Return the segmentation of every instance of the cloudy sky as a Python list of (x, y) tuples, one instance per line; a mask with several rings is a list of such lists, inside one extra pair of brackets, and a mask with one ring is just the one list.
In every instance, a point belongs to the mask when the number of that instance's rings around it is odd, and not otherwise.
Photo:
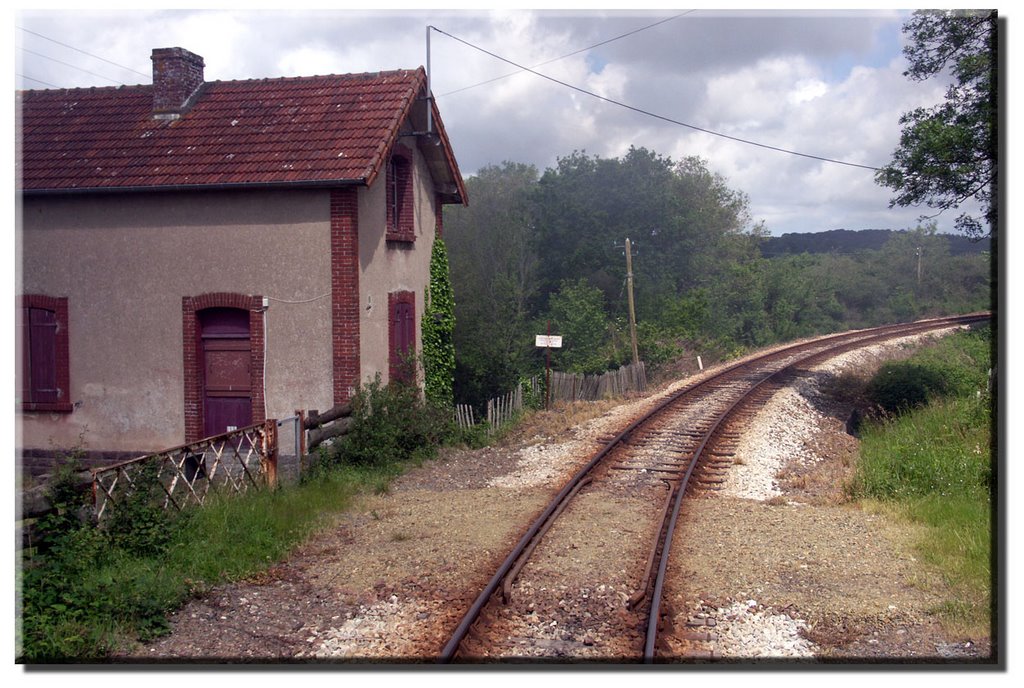
[[(774, 234), (835, 229), (915, 227), (922, 210), (888, 208), (890, 192), (874, 184), (872, 168), (887, 164), (900, 136), (899, 116), (908, 109), (940, 103), (946, 85), (939, 80), (916, 84), (904, 77), (902, 24), (910, 13), (896, 10), (849, 11), (817, 10), (755, 12), (705, 9), (532, 11), (436, 10), (185, 10), (37, 11), (22, 9), (14, 14), (15, 88), (82, 87), (150, 83), (152, 48), (179, 46), (204, 56), (208, 81), (386, 70), (425, 65), (427, 25), (439, 29), (430, 33), (432, 87), (462, 171), (467, 178), (484, 166), (509, 161), (532, 163), (541, 171), (577, 150), (604, 157), (621, 156), (632, 146), (644, 147), (675, 159), (696, 155), (749, 197), (752, 216)], [(938, 218), (940, 229), (951, 230), (954, 212)], [(509, 63), (533, 68), (551, 79), (520, 69)]]

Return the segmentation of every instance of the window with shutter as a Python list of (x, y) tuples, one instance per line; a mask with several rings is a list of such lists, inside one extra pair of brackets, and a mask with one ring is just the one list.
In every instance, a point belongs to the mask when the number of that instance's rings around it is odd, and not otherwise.
[(388, 162), (386, 185), (387, 226), (386, 237), (387, 241), (410, 242), (415, 241), (413, 201), (412, 167), (410, 153), (403, 147), (397, 145)]
[(68, 336), (67, 321), (67, 299), (63, 297), (51, 297), (39, 295), (23, 295), (21, 307), (20, 339), (21, 375), (21, 410), (28, 411), (70, 412), (72, 408), (69, 398)]

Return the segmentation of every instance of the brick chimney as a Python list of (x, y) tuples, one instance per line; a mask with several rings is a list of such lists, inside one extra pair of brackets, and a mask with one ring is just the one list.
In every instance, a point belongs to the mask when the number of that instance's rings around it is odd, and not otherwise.
[(151, 57), (153, 64), (153, 117), (159, 119), (177, 119), (191, 107), (204, 82), (204, 61), (202, 57), (180, 47), (154, 49)]

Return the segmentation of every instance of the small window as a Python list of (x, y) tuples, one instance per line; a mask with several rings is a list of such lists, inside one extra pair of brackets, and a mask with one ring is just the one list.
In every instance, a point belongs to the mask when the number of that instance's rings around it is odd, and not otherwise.
[(24, 295), (22, 299), (22, 312), (20, 344), (21, 348), (21, 408), (25, 411), (44, 411), (65, 412), (73, 410), (69, 398), (68, 336), (67, 325), (67, 299), (37, 295)]
[(387, 228), (386, 239), (390, 241), (411, 242), (415, 240), (412, 184), (412, 166), (408, 155), (403, 148), (396, 148), (388, 162), (386, 184)]

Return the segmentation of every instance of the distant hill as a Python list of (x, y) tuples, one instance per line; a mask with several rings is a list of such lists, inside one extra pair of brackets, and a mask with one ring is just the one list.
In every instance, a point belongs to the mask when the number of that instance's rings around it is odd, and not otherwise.
[[(760, 247), (763, 257), (772, 257), (789, 254), (812, 253), (852, 253), (860, 251), (880, 249), (898, 230), (874, 229), (856, 230), (836, 229), (827, 231), (808, 233), (790, 233), (775, 237), (768, 237), (762, 240)], [(949, 240), (949, 247), (951, 255), (979, 253), (990, 249), (990, 240), (973, 241), (961, 235), (941, 234)]]

